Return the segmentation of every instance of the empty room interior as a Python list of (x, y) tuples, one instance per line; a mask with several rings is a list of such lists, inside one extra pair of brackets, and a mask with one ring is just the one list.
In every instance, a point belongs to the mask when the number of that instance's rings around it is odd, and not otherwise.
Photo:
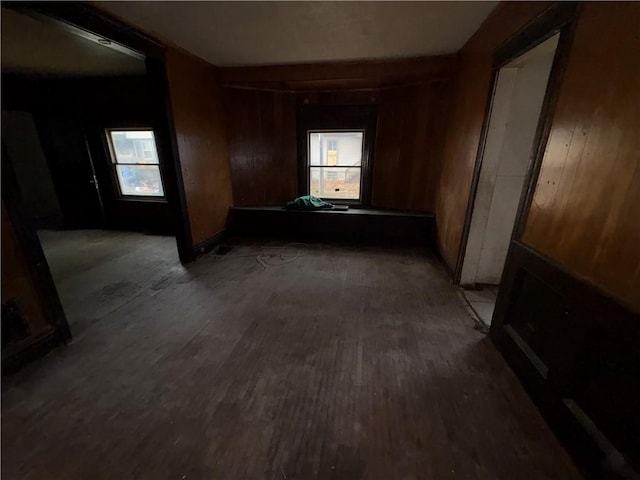
[(417, 479), (639, 479), (640, 463), (640, 2), (390, 2), (384, 1), (108, 2), (3, 2), (1, 10), (2, 120), (2, 477), (9, 479)]

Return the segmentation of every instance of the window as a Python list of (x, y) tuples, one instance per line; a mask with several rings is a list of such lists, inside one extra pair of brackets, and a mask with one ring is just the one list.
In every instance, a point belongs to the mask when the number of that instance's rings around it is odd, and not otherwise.
[(371, 203), (371, 179), (377, 117), (376, 105), (303, 105), (297, 113), (298, 195), (311, 195), (319, 197), (336, 204), (346, 204), (354, 206), (369, 207)]
[(122, 130), (111, 129), (106, 131), (110, 149), (112, 164), (114, 168), (121, 196), (163, 197), (164, 193), (154, 135), (152, 129)]
[(364, 138), (364, 131), (308, 131), (308, 179), (309, 193), (318, 197), (331, 200), (353, 200), (357, 201), (361, 199), (362, 165)]

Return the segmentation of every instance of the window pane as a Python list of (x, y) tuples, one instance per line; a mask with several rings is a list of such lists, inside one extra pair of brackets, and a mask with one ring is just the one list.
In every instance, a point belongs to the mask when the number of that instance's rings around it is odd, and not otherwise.
[(153, 196), (164, 196), (159, 167), (156, 165), (116, 165), (116, 169), (122, 195)]
[(135, 130), (133, 131), (112, 131), (110, 132), (115, 158), (115, 163), (126, 163), (159, 164), (153, 131), (149, 130)]
[(310, 167), (310, 194), (321, 198), (348, 199), (358, 200), (360, 197), (360, 187), (361, 167), (355, 167), (347, 168), (343, 167)]
[(363, 136), (363, 132), (332, 132), (329, 131), (325, 132), (310, 132), (308, 140), (309, 150), (309, 164), (314, 165), (337, 166), (361, 166), (362, 158)]

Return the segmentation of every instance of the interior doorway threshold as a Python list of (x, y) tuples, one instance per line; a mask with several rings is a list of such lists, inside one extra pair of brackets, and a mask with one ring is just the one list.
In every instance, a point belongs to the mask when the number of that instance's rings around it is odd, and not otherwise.
[(497, 295), (498, 286), (486, 285), (472, 290), (461, 288), (460, 291), (469, 312), (474, 320), (477, 324), (478, 330), (488, 333), (494, 311)]

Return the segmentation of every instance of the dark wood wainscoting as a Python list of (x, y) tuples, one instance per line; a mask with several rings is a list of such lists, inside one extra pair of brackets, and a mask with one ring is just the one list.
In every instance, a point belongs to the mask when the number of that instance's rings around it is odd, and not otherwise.
[(597, 478), (635, 478), (640, 469), (640, 416), (637, 409), (640, 404), (640, 316), (592, 286), (571, 275), (552, 261), (521, 242), (513, 242), (507, 267), (497, 301), (491, 329), (491, 336), (541, 409), (552, 426), (587, 472)]

